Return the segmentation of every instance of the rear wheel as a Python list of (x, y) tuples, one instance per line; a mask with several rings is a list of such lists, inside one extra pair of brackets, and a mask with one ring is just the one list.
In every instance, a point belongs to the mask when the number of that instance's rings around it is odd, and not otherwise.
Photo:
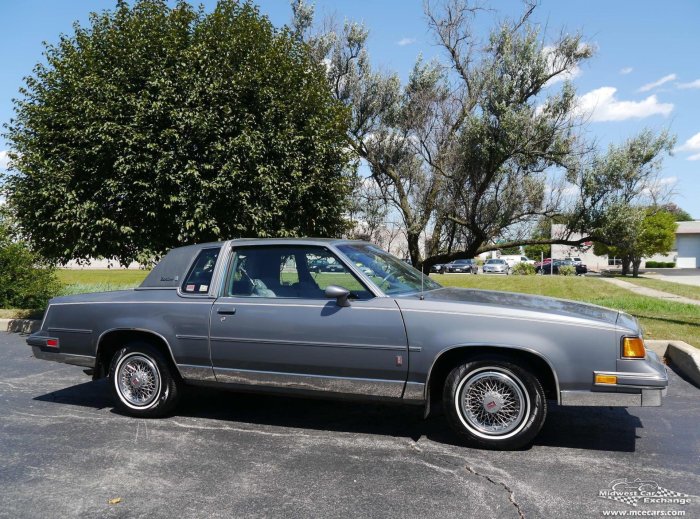
[(531, 442), (541, 429), (546, 416), (546, 402), (543, 389), (538, 379), (525, 369), (513, 363), (506, 358), (493, 356), (476, 359), (456, 367), (451, 371), (446, 380), (443, 393), (443, 404), (449, 424), (461, 438), (470, 444), (482, 447), (504, 450), (519, 448)]
[(109, 374), (109, 386), (116, 405), (122, 411), (133, 416), (146, 417), (160, 417), (166, 415), (173, 410), (179, 399), (180, 392), (179, 383), (171, 369), (170, 364), (157, 348), (146, 342), (133, 342), (116, 352), (111, 362)]

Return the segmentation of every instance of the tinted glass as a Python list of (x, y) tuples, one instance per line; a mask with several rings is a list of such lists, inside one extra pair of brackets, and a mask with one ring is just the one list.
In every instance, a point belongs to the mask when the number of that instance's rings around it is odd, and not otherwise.
[(193, 265), (188, 273), (182, 286), (182, 291), (187, 293), (200, 294), (204, 294), (208, 292), (210, 287), (214, 269), (221, 248), (213, 248), (203, 249), (197, 257)]
[(374, 296), (329, 250), (321, 247), (305, 246), (266, 246), (264, 247), (242, 247), (236, 249), (228, 278), (226, 295), (240, 297), (297, 298), (308, 299), (326, 299), (325, 290), (329, 285), (337, 285), (348, 289), (351, 293), (350, 297), (357, 299), (368, 299)]
[(387, 295), (393, 295), (420, 291), (423, 284), (423, 290), (430, 290), (442, 287), (416, 269), (374, 245), (358, 243), (343, 244), (338, 247), (349, 260), (353, 262)]

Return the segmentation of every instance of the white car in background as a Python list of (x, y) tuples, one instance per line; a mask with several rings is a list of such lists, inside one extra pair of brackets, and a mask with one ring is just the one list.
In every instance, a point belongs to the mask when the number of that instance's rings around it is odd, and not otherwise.
[(502, 259), (490, 259), (486, 261), (482, 268), (483, 274), (493, 273), (504, 274), (509, 275), (511, 268), (507, 262), (507, 261), (501, 258)]
[(513, 268), (516, 264), (521, 263), (526, 263), (534, 265), (535, 261), (530, 259), (526, 256), (522, 255), (502, 255), (499, 259), (505, 260), (510, 268)]

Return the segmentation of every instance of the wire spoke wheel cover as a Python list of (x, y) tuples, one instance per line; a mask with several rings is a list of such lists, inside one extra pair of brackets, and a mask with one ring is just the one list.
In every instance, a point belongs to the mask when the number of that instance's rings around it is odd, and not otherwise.
[(122, 358), (117, 367), (117, 374), (115, 383), (122, 399), (130, 406), (141, 408), (150, 406), (160, 393), (161, 385), (161, 379), (160, 372), (155, 362), (145, 355), (138, 353), (133, 353)]
[(455, 404), (461, 421), (472, 433), (483, 438), (508, 438), (518, 433), (525, 424), (530, 411), (530, 399), (523, 383), (517, 376), (505, 369), (493, 367), (487, 367), (468, 373), (461, 381), (455, 394)]

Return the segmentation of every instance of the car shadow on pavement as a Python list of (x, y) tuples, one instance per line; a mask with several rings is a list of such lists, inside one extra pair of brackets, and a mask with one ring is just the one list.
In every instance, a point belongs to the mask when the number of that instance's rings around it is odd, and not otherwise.
[[(461, 445), (446, 423), (444, 416), (438, 413), (424, 420), (422, 406), (406, 406), (376, 402), (335, 400), (243, 393), (188, 386), (176, 411), (176, 416), (264, 426), (400, 437), (417, 441), (422, 437), (442, 444)], [(547, 421), (533, 444), (539, 446), (627, 452), (634, 452), (637, 435), (636, 429), (642, 427), (640, 420), (622, 408), (562, 407), (550, 402)], [(64, 405), (86, 407), (96, 409), (113, 408), (106, 379), (76, 385), (35, 397), (35, 400)]]

